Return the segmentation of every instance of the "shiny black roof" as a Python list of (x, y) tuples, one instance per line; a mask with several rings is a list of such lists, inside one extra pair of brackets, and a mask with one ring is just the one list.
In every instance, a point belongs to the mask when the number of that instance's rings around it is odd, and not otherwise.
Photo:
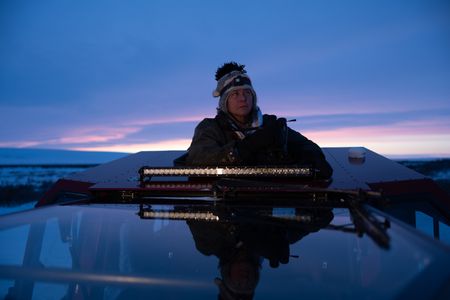
[[(233, 290), (251, 291), (256, 299), (291, 299), (301, 297), (311, 298), (368, 299), (379, 298), (388, 299), (416, 297), (427, 299), (439, 294), (450, 279), (450, 250), (440, 243), (420, 234), (407, 226), (377, 211), (371, 211), (385, 227), (390, 239), (389, 249), (382, 247), (366, 234), (358, 236), (347, 208), (281, 207), (230, 207), (214, 208), (205, 204), (185, 206), (124, 204), (89, 204), (78, 205), (52, 206), (3, 217), (0, 228), (0, 278), (1, 293), (19, 294), (21, 299), (27, 299), (27, 287), (33, 295), (48, 299), (80, 294), (85, 299), (112, 299), (177, 298), (181, 296), (186, 299), (215, 298), (221, 291), (221, 285), (233, 285), (233, 277), (236, 282)], [(143, 218), (139, 211), (151, 208), (152, 211), (167, 212), (167, 217)], [(221, 216), (218, 221), (201, 219), (207, 210)], [(170, 220), (168, 213), (176, 211), (186, 214)], [(295, 219), (296, 215), (304, 217)]]

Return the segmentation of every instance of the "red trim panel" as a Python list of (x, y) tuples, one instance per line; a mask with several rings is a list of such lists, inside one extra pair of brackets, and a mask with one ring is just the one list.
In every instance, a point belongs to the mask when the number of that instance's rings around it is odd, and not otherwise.
[(38, 202), (35, 207), (38, 207), (51, 204), (54, 204), (58, 196), (65, 192), (85, 194), (89, 196), (92, 194), (89, 192), (89, 188), (95, 183), (61, 179), (60, 179), (44, 194)]

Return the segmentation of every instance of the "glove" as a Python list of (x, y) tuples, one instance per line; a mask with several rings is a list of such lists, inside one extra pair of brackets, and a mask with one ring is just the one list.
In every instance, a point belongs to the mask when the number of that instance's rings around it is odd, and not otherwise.
[(279, 132), (279, 135), (276, 142), (276, 146), (284, 153), (287, 154), (287, 137), (288, 133), (287, 126), (287, 122), (285, 118), (279, 118), (277, 121), (278, 128)]
[(284, 121), (278, 121), (275, 115), (264, 115), (263, 127), (257, 130), (256, 132), (237, 142), (236, 146), (238, 151), (243, 159), (247, 160), (251, 158), (253, 153), (260, 151), (261, 149), (265, 149), (279, 142), (280, 129), (280, 125)]
[(277, 118), (275, 115), (264, 115), (263, 118), (263, 127), (269, 127), (276, 126)]
[(324, 159), (321, 160), (317, 162), (315, 167), (319, 170), (319, 172), (316, 176), (320, 179), (327, 179), (331, 178), (332, 174), (333, 174), (333, 170), (329, 163)]

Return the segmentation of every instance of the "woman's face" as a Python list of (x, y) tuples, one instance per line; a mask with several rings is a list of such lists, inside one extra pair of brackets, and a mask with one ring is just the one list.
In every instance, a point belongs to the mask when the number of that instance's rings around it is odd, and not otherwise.
[(244, 123), (252, 110), (253, 106), (253, 94), (250, 89), (246, 88), (238, 89), (231, 92), (228, 97), (227, 104), (227, 109), (229, 113), (239, 121)]

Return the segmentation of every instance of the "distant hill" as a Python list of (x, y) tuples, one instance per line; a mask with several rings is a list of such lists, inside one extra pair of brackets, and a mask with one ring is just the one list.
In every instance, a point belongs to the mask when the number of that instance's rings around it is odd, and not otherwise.
[(0, 148), (0, 165), (60, 165), (97, 164), (108, 162), (128, 155), (130, 153), (108, 152), (80, 151), (61, 150), (43, 149), (21, 148)]

